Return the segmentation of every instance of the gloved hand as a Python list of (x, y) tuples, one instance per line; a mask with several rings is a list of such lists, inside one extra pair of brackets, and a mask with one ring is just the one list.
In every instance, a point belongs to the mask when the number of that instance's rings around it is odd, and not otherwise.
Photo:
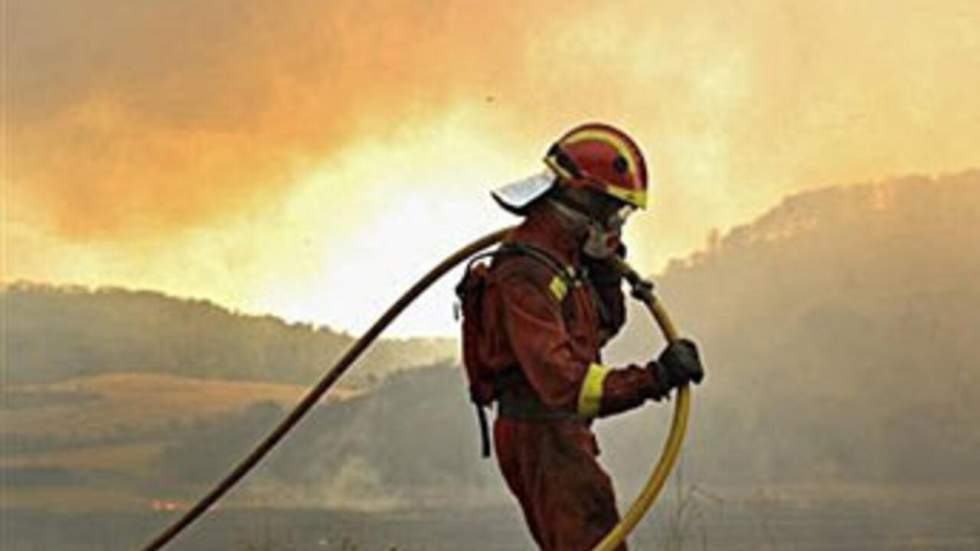
[[(586, 255), (582, 255), (582, 261), (588, 275), (589, 280), (596, 286), (608, 286), (621, 284), (623, 276), (614, 266), (611, 260), (607, 259), (594, 259)], [(626, 255), (626, 245), (621, 242), (614, 254), (621, 259), (625, 259)]]
[(655, 381), (655, 388), (651, 396), (657, 400), (665, 396), (673, 389), (691, 382), (698, 384), (704, 379), (704, 369), (702, 365), (697, 347), (694, 342), (688, 339), (681, 339), (667, 345), (657, 360), (648, 363), (647, 368), (651, 373)]

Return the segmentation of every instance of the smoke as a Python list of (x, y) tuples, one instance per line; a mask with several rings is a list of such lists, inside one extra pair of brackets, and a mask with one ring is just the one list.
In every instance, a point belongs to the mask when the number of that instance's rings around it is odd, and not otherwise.
[(413, 502), (403, 495), (403, 488), (385, 487), (375, 468), (365, 457), (353, 456), (344, 459), (335, 469), (325, 469), (324, 464), (316, 463), (308, 467), (310, 480), (303, 484), (281, 480), (266, 476), (256, 488), (250, 488), (250, 495), (261, 496), (267, 504), (290, 507), (308, 507), (379, 513), (404, 508)]
[[(787, 193), (832, 182), (872, 180), (896, 173), (952, 171), (979, 164), (980, 105), (972, 95), (980, 86), (980, 7), (972, 1), (823, 3), (761, 1), (729, 7), (712, 2), (537, 3), (525, 5), (449, 2), (328, 2), (133, 2), (37, 0), (8, 7), (8, 133), (12, 139), (6, 276), (148, 286), (206, 296), (234, 305), (305, 305), (294, 293), (268, 299), (270, 282), (289, 281), (300, 288), (343, 264), (328, 252), (355, 234), (372, 236), (369, 220), (390, 214), (404, 197), (465, 195), (461, 221), (491, 207), (484, 192), (497, 181), (535, 170), (544, 149), (561, 131), (583, 120), (602, 119), (621, 125), (636, 136), (650, 157), (654, 182), (652, 210), (629, 228), (634, 262), (648, 271), (699, 246), (711, 228), (724, 229), (755, 216)], [(417, 242), (444, 241), (446, 233), (425, 232), (412, 236)]]
[[(377, 138), (425, 120), (459, 94), (461, 86), (475, 87), (492, 78), (485, 72), (513, 64), (523, 42), (519, 17), (535, 18), (534, 13), (490, 14), (478, 23), (457, 7), (438, 3), (421, 11), (415, 2), (378, 3), (293, 1), (281, 3), (197, 2), (38, 2), (13, 4), (10, 49), (15, 181), (17, 196), (42, 208), (60, 233), (75, 238), (129, 239), (134, 234), (157, 234), (235, 214), (251, 202), (274, 200), (289, 192), (305, 169), (366, 136)], [(482, 24), (513, 28), (506, 39), (490, 40), (489, 48), (478, 47), (475, 30)]]

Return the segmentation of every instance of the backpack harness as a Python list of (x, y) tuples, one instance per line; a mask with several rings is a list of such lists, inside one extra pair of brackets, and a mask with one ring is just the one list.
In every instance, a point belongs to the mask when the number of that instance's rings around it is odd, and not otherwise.
[(528, 404), (526, 400), (518, 402), (503, 398), (508, 395), (502, 392), (508, 384), (524, 379), (520, 370), (499, 374), (487, 374), (480, 363), (479, 346), (482, 333), (482, 300), (489, 272), (487, 264), (475, 264), (480, 260), (506, 255), (521, 255), (529, 257), (546, 266), (555, 276), (548, 288), (562, 303), (569, 294), (569, 290), (582, 282), (582, 274), (572, 267), (566, 267), (550, 253), (539, 247), (527, 243), (506, 242), (494, 250), (474, 256), (467, 264), (463, 276), (455, 289), (459, 302), (456, 312), (457, 319), (462, 315), (463, 332), (463, 363), (468, 378), (470, 398), (475, 407), (480, 429), (483, 458), (490, 457), (490, 441), (488, 424), (484, 408), (499, 400), (499, 412), (515, 418), (536, 419), (557, 419), (575, 417), (570, 413), (546, 410), (539, 404)]

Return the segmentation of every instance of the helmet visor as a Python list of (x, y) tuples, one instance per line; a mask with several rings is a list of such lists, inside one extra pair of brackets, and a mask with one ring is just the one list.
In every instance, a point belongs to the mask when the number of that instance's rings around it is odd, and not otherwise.
[(491, 193), (492, 197), (505, 209), (516, 214), (523, 214), (526, 208), (537, 199), (545, 194), (555, 184), (555, 176), (549, 169), (539, 173), (495, 189)]

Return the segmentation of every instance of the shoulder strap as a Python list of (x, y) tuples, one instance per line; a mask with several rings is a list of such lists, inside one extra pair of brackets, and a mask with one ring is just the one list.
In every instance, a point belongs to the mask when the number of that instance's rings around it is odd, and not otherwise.
[(525, 255), (545, 265), (555, 276), (549, 284), (549, 290), (560, 303), (568, 296), (568, 290), (576, 286), (580, 278), (578, 273), (573, 267), (565, 265), (544, 249), (528, 243), (518, 242), (504, 243), (500, 248), (501, 252)]
[(544, 264), (553, 272), (569, 285), (574, 285), (579, 276), (573, 267), (565, 265), (546, 250), (537, 246), (528, 243), (520, 242), (509, 242), (501, 245), (499, 251), (526, 255)]
[(567, 290), (575, 286), (580, 278), (580, 274), (572, 266), (566, 266), (545, 249), (528, 243), (518, 242), (507, 242), (500, 245), (497, 249), (479, 254), (473, 257), (467, 262), (462, 280), (456, 288), (456, 293), (461, 299), (464, 292), (464, 283), (474, 264), (482, 259), (494, 257), (499, 255), (514, 254), (527, 256), (544, 265), (556, 275), (557, 281), (553, 281), (549, 286), (552, 292), (562, 301), (567, 294)]

